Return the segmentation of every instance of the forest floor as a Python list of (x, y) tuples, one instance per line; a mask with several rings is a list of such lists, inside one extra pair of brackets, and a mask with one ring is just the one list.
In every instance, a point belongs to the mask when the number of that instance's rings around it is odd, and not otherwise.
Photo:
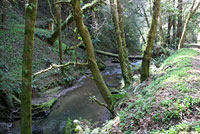
[[(120, 101), (116, 105), (117, 117), (114, 119), (107, 122), (101, 129), (97, 128), (93, 130), (102, 134), (107, 133), (112, 134), (136, 134), (177, 134), (181, 133), (188, 134), (195, 134), (200, 133), (200, 50), (195, 44), (195, 48), (184, 48), (176, 52), (163, 62), (159, 69), (152, 67), (151, 74), (152, 74), (148, 80), (128, 91), (128, 96)], [(83, 124), (83, 128), (85, 128)]]

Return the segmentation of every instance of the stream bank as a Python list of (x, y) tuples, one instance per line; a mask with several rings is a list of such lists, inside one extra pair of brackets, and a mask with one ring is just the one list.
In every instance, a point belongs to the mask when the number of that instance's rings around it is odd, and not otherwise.
[[(67, 122), (68, 118), (72, 119), (72, 120), (81, 118), (84, 119), (88, 120), (95, 124), (97, 124), (97, 126), (110, 119), (110, 113), (103, 107), (95, 103), (92, 103), (89, 99), (90, 96), (95, 96), (95, 97), (103, 102), (103, 99), (100, 94), (93, 80), (89, 79), (88, 77), (82, 76), (82, 77), (75, 81), (73, 86), (69, 88), (67, 88), (63, 90), (53, 97), (57, 98), (57, 100), (51, 109), (51, 111), (49, 115), (41, 119), (35, 120), (33, 122), (33, 134), (64, 134), (64, 128)], [(122, 78), (121, 75), (121, 71), (119, 63), (109, 63), (109, 64), (103, 72), (102, 70), (102, 74), (106, 83), (110, 89), (116, 89), (120, 87)], [(14, 123), (11, 130), (9, 134), (19, 134), (19, 121), (15, 123)], [(140, 64), (140, 60), (139, 62), (132, 63), (133, 65), (137, 65)], [(90, 77), (90, 73), (89, 70), (87, 73), (88, 73)]]

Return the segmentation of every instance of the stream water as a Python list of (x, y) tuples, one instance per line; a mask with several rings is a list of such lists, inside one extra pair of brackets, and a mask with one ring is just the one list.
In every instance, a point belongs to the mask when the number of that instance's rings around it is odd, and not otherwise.
[[(51, 110), (51, 113), (45, 118), (38, 120), (33, 121), (33, 134), (64, 134), (64, 128), (67, 122), (68, 117), (73, 120), (81, 118), (89, 120), (93, 122), (93, 123), (97, 122), (101, 123), (109, 119), (110, 115), (110, 113), (104, 108), (95, 103), (92, 103), (89, 99), (90, 96), (96, 96), (96, 98), (102, 101), (104, 101), (103, 100), (94, 82), (90, 79), (84, 76), (77, 80), (73, 86), (67, 89), (64, 89), (66, 93), (66, 94), (60, 97), (54, 105)], [(114, 65), (114, 63), (110, 65), (106, 67), (106, 68), (102, 73), (105, 81), (108, 86), (113, 88), (117, 88), (120, 86), (121, 76), (121, 72), (120, 65), (116, 63)], [(12, 130), (12, 134), (18, 134), (19, 132), (19, 123), (17, 123), (13, 126), (18, 129)], [(137, 62), (133, 64), (138, 64), (138, 62)]]

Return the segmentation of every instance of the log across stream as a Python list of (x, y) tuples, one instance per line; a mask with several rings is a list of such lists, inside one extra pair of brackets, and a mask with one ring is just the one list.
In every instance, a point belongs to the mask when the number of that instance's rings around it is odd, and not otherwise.
[[(81, 118), (89, 120), (95, 123), (99, 122), (100, 123), (110, 118), (110, 113), (104, 108), (95, 103), (92, 103), (89, 99), (90, 96), (96, 96), (99, 100), (104, 101), (103, 100), (94, 82), (88, 78), (84, 77), (81, 77), (80, 79), (76, 81), (73, 87), (67, 89), (63, 89), (67, 91), (65, 95), (61, 96), (54, 105), (51, 110), (51, 113), (45, 118), (38, 120), (34, 120), (33, 123), (33, 134), (64, 134), (64, 128), (67, 122), (67, 118), (68, 120), (69, 116), (72, 120)], [(115, 88), (119, 88), (121, 79), (121, 72), (120, 65), (117, 63), (113, 63), (106, 67), (106, 68), (102, 73), (104, 77), (106, 84), (110, 87)], [(13, 129), (11, 133), (14, 134), (18, 134), (19, 132), (19, 122), (14, 125), (13, 125), (15, 129)], [(139, 62), (135, 62), (137, 63), (131, 63), (134, 64), (139, 64)]]

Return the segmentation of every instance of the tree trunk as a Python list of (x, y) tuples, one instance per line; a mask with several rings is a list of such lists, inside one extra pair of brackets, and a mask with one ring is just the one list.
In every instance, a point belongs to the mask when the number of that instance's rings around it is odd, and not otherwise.
[(151, 25), (148, 35), (147, 40), (146, 48), (144, 52), (144, 55), (142, 60), (141, 75), (141, 81), (143, 81), (147, 79), (149, 75), (150, 62), (152, 53), (153, 45), (153, 43), (155, 39), (155, 35), (157, 28), (158, 19), (160, 8), (160, 1), (162, 0), (155, 0), (153, 4), (153, 13)]
[(200, 1), (198, 4), (193, 11), (193, 8), (195, 4), (195, 0), (193, 2), (193, 4), (191, 8), (185, 23), (182, 35), (178, 46), (178, 49), (181, 49), (183, 46), (184, 41), (186, 34), (189, 22), (190, 22), (190, 20), (195, 13), (199, 7), (200, 5)]
[(159, 27), (160, 41), (160, 45), (164, 47), (164, 37), (162, 25), (163, 25), (162, 20), (162, 13), (160, 11), (159, 20)]
[(25, 29), (24, 40), (23, 60), (22, 67), (22, 84), (21, 101), (21, 134), (31, 134), (32, 132), (32, 117), (31, 104), (32, 86), (32, 66), (33, 54), (34, 38), (35, 26), (37, 10), (37, 0), (29, 0), (28, 4), (26, 7)]
[[(83, 13), (87, 12), (89, 10), (94, 8), (95, 6), (100, 4), (104, 2), (101, 0), (96, 0), (92, 2), (88, 4), (86, 4), (88, 5), (81, 8), (81, 9)], [(62, 31), (66, 29), (66, 27), (70, 25), (74, 20), (74, 18), (72, 14), (71, 13), (63, 23), (61, 27), (62, 27)], [(53, 34), (52, 34), (50, 38), (48, 38), (48, 42), (51, 44), (53, 44), (56, 40), (58, 36), (59, 32), (58, 34), (58, 30), (55, 30)]]
[[(56, 4), (55, 7), (56, 11), (57, 25), (58, 32), (59, 38), (59, 53), (60, 63), (62, 66), (63, 62), (62, 49), (62, 37), (61, 22), (61, 4)], [(61, 73), (64, 74), (64, 68), (61, 68)]]
[(84, 24), (83, 21), (82, 14), (80, 6), (80, 0), (73, 0), (74, 16), (74, 17), (78, 31), (83, 40), (84, 43), (86, 47), (87, 56), (89, 67), (93, 75), (94, 79), (95, 82), (101, 94), (104, 99), (104, 100), (108, 106), (110, 111), (112, 112), (113, 111), (112, 104), (113, 103), (112, 96), (106, 85), (104, 80), (100, 72), (96, 62), (93, 45), (91, 39), (89, 32), (87, 28)]
[(171, 34), (172, 23), (172, 19), (173, 19), (171, 15), (171, 12), (168, 17), (168, 23), (167, 36), (166, 43), (167, 41), (168, 46), (170, 46), (171, 42), (171, 36), (170, 32)]
[[(73, 36), (74, 44), (76, 44), (78, 42), (78, 38), (77, 37), (78, 33), (75, 32), (76, 27), (76, 23), (73, 23), (73, 27), (74, 31)], [(78, 62), (78, 47), (75, 45), (76, 47), (75, 46), (75, 51), (76, 63)]]
[(50, 13), (54, 23), (58, 23), (57, 22), (53, 13), (52, 8), (50, 1), (51, 0), (47, 0), (49, 7)]
[(149, 2), (150, 11), (150, 15), (152, 15), (152, 0), (148, 0)]
[[(173, 36), (172, 39), (173, 37), (172, 42), (172, 46), (176, 46), (176, 15), (174, 10), (173, 12), (173, 18), (172, 22), (173, 30)], [(175, 11), (175, 0), (173, 0), (173, 7)]]
[(182, 0), (178, 0), (178, 18), (177, 31), (177, 45), (179, 43), (182, 33), (183, 26), (182, 15), (183, 17), (182, 8), (183, 1)]
[[(120, 0), (117, 0), (118, 17), (119, 19), (119, 25), (121, 33), (122, 43), (122, 45), (124, 53), (124, 61), (125, 59), (127, 73), (129, 78), (128, 79), (132, 81), (133, 77), (132, 71), (131, 70), (130, 63), (128, 57), (128, 51), (126, 45), (126, 40), (124, 27), (123, 16), (123, 11)], [(127, 85), (129, 85), (129, 82), (127, 82)]]
[(142, 38), (144, 44), (146, 44), (146, 42), (145, 37), (144, 37), (142, 32), (138, 26), (136, 22), (134, 22), (135, 25), (140, 34), (140, 35)]
[[(131, 84), (132, 80), (133, 79), (131, 70), (128, 58), (128, 56), (126, 48), (125, 36), (123, 23), (122, 18), (122, 12), (121, 5), (119, 0), (117, 1), (119, 5), (118, 6), (118, 11), (119, 16), (117, 16), (117, 12), (116, 3), (115, 5), (114, 0), (110, 0), (111, 10), (112, 18), (114, 25), (117, 38), (118, 50), (119, 57), (121, 69), (122, 71), (122, 75), (124, 79), (125, 85), (127, 86)], [(119, 21), (118, 19), (119, 17)]]
[(141, 7), (143, 11), (144, 15), (148, 28), (150, 27), (150, 26), (147, 14), (143, 5), (141, 3)]
[(2, 3), (2, 20), (1, 21), (4, 26), (6, 19), (7, 9), (6, 4), (7, 6), (7, 0), (3, 0)]

